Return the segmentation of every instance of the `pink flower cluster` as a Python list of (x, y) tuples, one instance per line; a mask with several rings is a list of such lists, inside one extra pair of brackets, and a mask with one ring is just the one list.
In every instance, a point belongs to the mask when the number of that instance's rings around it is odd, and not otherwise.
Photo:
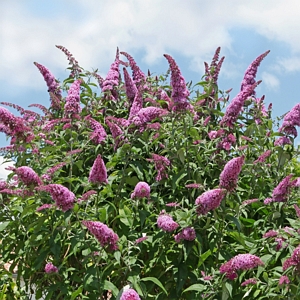
[(17, 174), (19, 179), (27, 186), (37, 186), (42, 184), (42, 181), (32, 168), (25, 166), (23, 166), (16, 169), (15, 168), (15, 173)]
[(238, 254), (227, 262), (221, 265), (220, 269), (220, 273), (225, 273), (227, 278), (232, 280), (236, 278), (237, 276), (237, 271), (240, 270), (247, 270), (252, 269), (258, 266), (260, 266), (264, 264), (259, 257), (256, 256), (251, 254)]
[(101, 124), (89, 116), (88, 115), (85, 119), (88, 121), (93, 131), (90, 136), (91, 140), (96, 144), (99, 144), (105, 140), (107, 136), (105, 130)]
[(47, 263), (45, 267), (45, 272), (48, 273), (56, 273), (58, 272), (58, 268), (51, 263)]
[(171, 232), (177, 229), (179, 225), (172, 219), (172, 217), (163, 210), (158, 217), (157, 222), (158, 227), (163, 230), (167, 232)]
[(51, 208), (53, 205), (51, 204), (43, 204), (43, 205), (37, 208), (36, 211), (39, 212), (43, 210)]
[(224, 188), (228, 191), (232, 191), (236, 188), (239, 174), (240, 174), (242, 167), (244, 163), (244, 155), (240, 157), (234, 158), (232, 159), (225, 165), (223, 170), (220, 175), (220, 188)]
[(144, 108), (141, 108), (133, 117), (129, 119), (131, 122), (137, 126), (139, 126), (151, 121), (168, 113), (167, 111), (161, 108), (155, 107), (148, 107)]
[(283, 266), (283, 271), (287, 270), (289, 267), (294, 266), (296, 271), (299, 272), (300, 272), (300, 245), (294, 249), (294, 250), (291, 256), (291, 257), (284, 261)]
[[(255, 79), (257, 72), (259, 66), (263, 59), (267, 56), (270, 51), (269, 49), (268, 51), (267, 51), (259, 56), (250, 64), (245, 73), (243, 80), (241, 84), (241, 91), (245, 90), (246, 89), (254, 84), (255, 84)], [(255, 94), (254, 91), (253, 94)]]
[(118, 250), (118, 246), (117, 243), (119, 239), (118, 235), (104, 223), (96, 221), (82, 221), (82, 224), (88, 228), (89, 232), (95, 236), (95, 237), (99, 242), (102, 247), (106, 247), (106, 246), (112, 251)]
[(131, 199), (138, 198), (143, 198), (145, 197), (150, 198), (150, 186), (145, 182), (138, 182), (135, 187), (133, 193), (131, 195)]
[(281, 128), (278, 130), (281, 132), (283, 132), (287, 134), (291, 134), (297, 137), (297, 131), (295, 127), (296, 126), (300, 126), (300, 105), (298, 102), (290, 111), (290, 112), (285, 115)]
[(287, 176), (274, 188), (272, 195), (272, 198), (268, 198), (264, 200), (264, 204), (268, 204), (272, 202), (286, 202), (291, 191), (291, 188), (294, 187), (295, 183), (295, 181), (291, 180), (293, 174), (291, 174)]
[(226, 189), (214, 189), (205, 192), (196, 199), (195, 203), (197, 206), (196, 211), (198, 215), (204, 215), (208, 213), (208, 212), (217, 208), (220, 206), (222, 200), (226, 194)]
[(292, 144), (291, 140), (289, 140), (291, 139), (285, 136), (282, 136), (280, 137), (274, 141), (274, 146), (283, 146), (287, 144)]
[(60, 184), (49, 184), (49, 185), (38, 187), (37, 190), (49, 192), (51, 195), (57, 206), (65, 212), (73, 208), (75, 200), (75, 196), (73, 192), (72, 192), (67, 188)]
[(155, 165), (155, 168), (158, 173), (156, 177), (156, 180), (159, 181), (165, 178), (168, 178), (168, 175), (166, 171), (167, 166), (171, 165), (170, 164), (170, 161), (166, 157), (155, 154), (152, 154), (152, 159), (146, 159), (149, 161), (153, 161)]
[(257, 283), (257, 280), (255, 278), (252, 278), (248, 279), (241, 283), (241, 286), (246, 286), (251, 284), (252, 285)]
[(265, 162), (266, 158), (270, 156), (272, 152), (271, 150), (267, 150), (257, 158), (253, 163), (254, 164), (261, 163)]
[(137, 92), (137, 88), (133, 80), (130, 76), (126, 69), (127, 68), (123, 68), (124, 78), (125, 85), (125, 89), (129, 104), (131, 104), (133, 101)]
[(105, 165), (103, 160), (100, 155), (99, 154), (94, 162), (89, 175), (89, 182), (96, 184), (108, 183), (107, 178), (107, 173)]
[(179, 243), (183, 240), (192, 241), (196, 239), (196, 233), (194, 228), (190, 227), (185, 227), (181, 232), (174, 236), (175, 241), (178, 243)]
[(79, 79), (75, 81), (74, 81), (70, 87), (68, 93), (67, 98), (66, 96), (66, 101), (64, 109), (64, 116), (67, 117), (72, 117), (76, 116), (81, 113), (80, 100), (80, 86), (83, 80)]
[(123, 290), (122, 296), (121, 294), (120, 300), (140, 300), (140, 298), (137, 292), (133, 289), (128, 289), (124, 291)]

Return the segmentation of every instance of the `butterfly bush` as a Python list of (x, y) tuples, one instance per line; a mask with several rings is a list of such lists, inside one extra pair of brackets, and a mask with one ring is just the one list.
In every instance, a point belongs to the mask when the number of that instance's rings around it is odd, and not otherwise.
[[(9, 102), (0, 102), (0, 131), (7, 136), (9, 145), (0, 149), (5, 162), (12, 162), (7, 179), (0, 181), (0, 263), (18, 265), (19, 277), (14, 281), (9, 270), (0, 269), (0, 293), (11, 299), (28, 298), (33, 290), (36, 298), (59, 299), (201, 299), (253, 299), (278, 298), (291, 299), (299, 297), (299, 265), (300, 201), (299, 197), (300, 171), (295, 138), (299, 124), (299, 104), (295, 106), (277, 122), (271, 118), (272, 112), (268, 97), (256, 95), (255, 89), (261, 82), (257, 77), (259, 64), (267, 62), (268, 51), (258, 56), (241, 76), (241, 90), (234, 96), (230, 89), (222, 91), (217, 84), (225, 61), (218, 46), (211, 61), (205, 63), (198, 83), (185, 79), (173, 53), (166, 54), (165, 74), (159, 74), (143, 71), (133, 57), (126, 52), (117, 50), (116, 57), (107, 70), (85, 71), (68, 49), (62, 46), (56, 46), (66, 55), (69, 65), (66, 79), (58, 82), (49, 70), (35, 63), (45, 80), (50, 97), (49, 105), (37, 103), (29, 106), (39, 109), (38, 113)], [(21, 288), (20, 275), (26, 284)], [(98, 74), (107, 74), (104, 78)]]

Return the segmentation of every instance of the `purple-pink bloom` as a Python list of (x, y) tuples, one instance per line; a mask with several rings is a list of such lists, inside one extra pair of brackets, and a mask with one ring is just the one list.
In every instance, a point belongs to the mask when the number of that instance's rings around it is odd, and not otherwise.
[(89, 182), (96, 184), (106, 183), (106, 184), (108, 183), (107, 178), (107, 173), (105, 165), (103, 160), (100, 155), (99, 154), (94, 162), (89, 175)]
[(118, 250), (118, 246), (117, 243), (119, 239), (118, 235), (110, 228), (105, 224), (101, 222), (97, 221), (82, 221), (82, 224), (88, 228), (89, 232), (95, 236), (95, 237), (99, 242), (102, 247), (106, 247), (107, 246), (111, 251)]
[(130, 104), (132, 103), (134, 99), (137, 92), (137, 88), (133, 80), (128, 73), (126, 69), (127, 68), (123, 68), (124, 75), (125, 89), (128, 100)]
[(93, 131), (90, 136), (91, 140), (96, 144), (100, 144), (101, 143), (106, 139), (107, 135), (105, 131), (105, 130), (101, 124), (89, 116), (85, 117), (85, 118), (89, 123)]
[(196, 211), (198, 215), (204, 215), (208, 213), (208, 212), (217, 208), (220, 206), (222, 200), (226, 194), (226, 189), (214, 189), (205, 192), (196, 199), (195, 203), (197, 206)]
[(288, 284), (290, 283), (290, 281), (288, 277), (289, 276), (283, 275), (282, 275), (279, 280), (279, 285)]
[(239, 174), (240, 174), (242, 167), (244, 163), (244, 155), (240, 157), (234, 158), (227, 162), (223, 170), (220, 175), (220, 188), (224, 188), (229, 191), (233, 191), (236, 188)]
[(131, 199), (138, 198), (143, 198), (145, 197), (150, 198), (150, 186), (145, 182), (138, 182), (135, 187), (133, 193), (131, 195)]
[(248, 279), (241, 283), (241, 286), (246, 286), (252, 284), (256, 284), (257, 282), (258, 281), (254, 278), (249, 278), (251, 279)]
[(170, 161), (166, 157), (155, 154), (152, 154), (152, 159), (146, 159), (149, 161), (153, 161), (155, 165), (155, 168), (158, 173), (156, 177), (156, 180), (159, 181), (163, 179), (164, 178), (168, 178), (168, 175), (166, 171), (167, 166), (171, 165), (170, 164)]
[(37, 190), (49, 192), (51, 195), (57, 206), (65, 212), (73, 208), (75, 200), (75, 196), (73, 192), (72, 192), (67, 188), (60, 184), (48, 184), (50, 185), (42, 186), (38, 187)]
[(183, 240), (192, 241), (196, 239), (196, 233), (194, 228), (190, 227), (186, 227), (179, 233), (174, 237), (176, 242), (178, 243), (182, 241)]
[(279, 132), (284, 132), (287, 134), (291, 134), (295, 136), (296, 138), (297, 134), (297, 131), (295, 127), (296, 126), (300, 126), (300, 104), (298, 103), (286, 114), (283, 120), (282, 126), (280, 127)]
[(45, 204), (41, 206), (36, 209), (37, 212), (39, 212), (43, 210), (51, 208), (53, 205), (51, 204)]
[(123, 292), (120, 298), (120, 300), (140, 300), (140, 298), (138, 294), (135, 290), (130, 288), (131, 289), (128, 289), (124, 291)]
[(138, 244), (148, 239), (148, 236), (144, 236), (135, 240), (135, 243)]
[(242, 205), (246, 205), (257, 202), (259, 199), (257, 198), (253, 199), (249, 199), (242, 202)]
[(204, 187), (200, 184), (196, 183), (193, 183), (185, 185), (186, 188), (202, 188)]
[(241, 111), (243, 106), (246, 99), (252, 95), (254, 90), (261, 82), (262, 81), (258, 81), (253, 84), (254, 85), (245, 86), (245, 88), (241, 91), (238, 94), (231, 102), (228, 106), (224, 115), (221, 120), (220, 125), (224, 126), (233, 127)]
[(220, 273), (225, 273), (227, 278), (232, 280), (236, 278), (237, 276), (237, 271), (240, 270), (248, 270), (264, 264), (259, 257), (256, 256), (251, 254), (238, 254), (232, 258), (227, 262), (221, 265), (220, 269)]
[[(38, 68), (44, 79), (47, 85), (48, 89), (49, 92), (54, 94), (59, 100), (61, 97), (61, 91), (59, 85), (56, 80), (54, 76), (47, 68), (42, 65), (37, 63), (38, 62), (34, 62), (35, 66)], [(52, 103), (51, 106), (52, 107), (55, 109), (59, 109), (58, 105), (53, 105), (56, 103)]]
[(164, 54), (165, 58), (168, 60), (171, 72), (171, 79), (172, 95), (171, 95), (175, 105), (179, 105), (181, 109), (186, 109), (189, 105), (187, 98), (190, 94), (186, 86), (185, 80), (181, 73), (181, 72), (178, 66), (175, 61), (170, 55), (166, 54)]
[(66, 102), (64, 108), (64, 117), (69, 118), (67, 117), (71, 117), (71, 118), (79, 114), (80, 114), (81, 110), (80, 103), (80, 86), (82, 82), (81, 78), (73, 82), (68, 91), (68, 94), (66, 98)]
[[(257, 72), (259, 66), (262, 60), (267, 56), (270, 51), (269, 49), (268, 51), (267, 51), (256, 58), (249, 66), (246, 71), (243, 79), (241, 85), (241, 92), (254, 84), (255, 84), (255, 79)], [(255, 95), (255, 92), (253, 92), (253, 95)]]
[(137, 65), (135, 61), (132, 56), (125, 52), (120, 52), (120, 54), (124, 55), (128, 60), (130, 67), (132, 70), (132, 75), (133, 81), (136, 85), (137, 87), (141, 84), (146, 82), (146, 77), (145, 75)]
[(294, 203), (294, 208), (296, 212), (297, 217), (300, 218), (300, 208), (295, 204)]
[(49, 274), (50, 273), (56, 273), (58, 272), (58, 268), (51, 263), (47, 263), (45, 267), (45, 272)]
[(288, 196), (293, 185), (293, 181), (291, 181), (293, 174), (291, 174), (287, 176), (274, 188), (272, 195), (272, 198), (274, 202), (283, 202), (287, 201)]
[(123, 131), (119, 126), (112, 122), (111, 123), (107, 117), (105, 121), (109, 127), (113, 137), (115, 144), (114, 149), (115, 151), (118, 147), (120, 142), (124, 137), (123, 136)]
[(132, 105), (130, 109), (129, 115), (129, 119), (133, 118), (143, 107), (143, 99), (142, 90), (140, 87), (135, 95)]
[(80, 201), (87, 201), (90, 197), (91, 196), (96, 194), (98, 193), (94, 190), (91, 190), (83, 194), (81, 198), (77, 200)]
[(270, 156), (272, 152), (271, 150), (268, 150), (266, 151), (257, 158), (253, 163), (254, 164), (256, 164), (260, 162), (261, 163), (265, 162), (266, 158)]
[(32, 186), (37, 186), (42, 184), (42, 182), (38, 175), (36, 173), (32, 168), (25, 166), (23, 166), (15, 169), (15, 173), (17, 174), (19, 179), (26, 185), (29, 186), (34, 185)]
[(274, 230), (270, 230), (266, 232), (263, 236), (263, 238), (277, 237), (278, 236), (278, 232)]
[(179, 225), (172, 219), (172, 217), (163, 210), (158, 217), (157, 222), (158, 227), (163, 230), (167, 232), (171, 232), (177, 229)]
[(204, 271), (201, 271), (201, 275), (203, 276), (203, 280), (208, 281), (212, 280), (213, 278), (213, 276), (207, 275), (206, 274)]
[(169, 112), (164, 109), (156, 107), (147, 107), (145, 108), (141, 108), (133, 117), (129, 118), (129, 121), (137, 126), (139, 126), (151, 121), (157, 118), (167, 114)]

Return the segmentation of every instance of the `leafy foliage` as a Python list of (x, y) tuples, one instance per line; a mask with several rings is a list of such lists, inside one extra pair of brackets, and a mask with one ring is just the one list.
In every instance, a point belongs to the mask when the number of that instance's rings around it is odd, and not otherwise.
[[(11, 140), (11, 145), (1, 150), (7, 160), (14, 160), (15, 168), (5, 183), (1, 182), (0, 237), (1, 242), (0, 259), (2, 263), (10, 263), (9, 272), (3, 266), (0, 270), (0, 295), (5, 299), (26, 299), (34, 289), (37, 298), (54, 299), (120, 299), (124, 287), (130, 285), (142, 299), (270, 299), (285, 299), (299, 295), (299, 266), (295, 263), (283, 271), (283, 262), (291, 257), (299, 242), (300, 222), (293, 205), (299, 204), (297, 151), (294, 147), (292, 135), (276, 131), (270, 110), (264, 109), (263, 98), (255, 98), (253, 81), (243, 80), (242, 93), (235, 99), (243, 109), (234, 115), (234, 124), (224, 124), (229, 94), (218, 89), (217, 79), (224, 57), (218, 62), (219, 48), (210, 67), (206, 63), (206, 73), (198, 84), (186, 84), (174, 60), (167, 56), (171, 69), (161, 76), (144, 75), (127, 53), (133, 72), (133, 80), (123, 81), (119, 69), (119, 64), (128, 65), (117, 56), (105, 80), (94, 72), (84, 71), (66, 49), (60, 46), (73, 62), (70, 67), (71, 75), (61, 83), (55, 82), (47, 77), (46, 83), (51, 83), (51, 104), (48, 110), (40, 105), (43, 115), (27, 110), (20, 110), (21, 118), (10, 115), (2, 108), (0, 115), (3, 130)], [(250, 254), (259, 257), (262, 262), (250, 269), (236, 269), (238, 277), (232, 280), (219, 271), (220, 267), (239, 254)], [(240, 157), (241, 164), (233, 179), (228, 190), (220, 189), (220, 176), (227, 163)], [(101, 233), (111, 229), (118, 237), (116, 249), (101, 235), (101, 245), (96, 233), (84, 226), (86, 221), (105, 223)], [(195, 203), (198, 196), (217, 188), (224, 194), (217, 204), (201, 210)], [(280, 182), (292, 173), (283, 201), (274, 201), (265, 205), (264, 200), (272, 197), (273, 191)], [(138, 196), (147, 191), (137, 192), (139, 182), (150, 185), (150, 197), (131, 197), (134, 190)], [(41, 180), (25, 180), (21, 173), (25, 166), (31, 168)], [(164, 231), (157, 223), (159, 216), (167, 216), (162, 220), (171, 220)], [(94, 169), (94, 163), (99, 155), (103, 160), (105, 170)], [(98, 183), (90, 180), (91, 168), (103, 179)], [(51, 189), (57, 185), (67, 188), (56, 195)], [(278, 284), (282, 275), (288, 276), (289, 283)], [(285, 137), (290, 143), (273, 143), (281, 137)], [(277, 231), (272, 237), (262, 236), (270, 230)], [(17, 266), (17, 278), (13, 280), (11, 272)], [(43, 75), (54, 76), (39, 65)], [(58, 269), (44, 269), (50, 263)], [(68, 197), (68, 206), (59, 206)], [(230, 123), (235, 105), (231, 105)], [(257, 65), (254, 74), (248, 71), (254, 81)], [(93, 78), (98, 79), (101, 91)], [(241, 284), (250, 278), (249, 284)]]

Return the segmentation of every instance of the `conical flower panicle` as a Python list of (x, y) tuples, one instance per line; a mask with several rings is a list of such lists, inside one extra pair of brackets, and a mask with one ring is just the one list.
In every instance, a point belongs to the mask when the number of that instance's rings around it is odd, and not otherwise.
[(204, 215), (208, 213), (208, 212), (217, 208), (220, 206), (221, 202), (226, 194), (226, 189), (214, 189), (205, 192), (197, 198), (195, 202), (196, 206), (197, 206), (196, 211), (198, 215)]
[(75, 201), (75, 197), (74, 193), (64, 186), (60, 184), (50, 184), (45, 186), (41, 186), (37, 188), (36, 189), (40, 191), (45, 191), (50, 193), (52, 197), (55, 202), (56, 206), (65, 212), (73, 208)]
[(236, 188), (239, 174), (240, 174), (242, 167), (244, 163), (244, 156), (242, 156), (230, 160), (224, 167), (224, 168), (220, 175), (220, 185), (219, 183), (220, 188), (223, 188), (230, 192), (234, 190)]
[(254, 255), (250, 254), (238, 254), (227, 262), (220, 266), (220, 273), (225, 273), (227, 278), (232, 280), (236, 278), (237, 276), (237, 271), (240, 270), (249, 270), (262, 265), (264, 264), (260, 258)]
[(82, 221), (82, 224), (88, 228), (89, 232), (95, 236), (95, 237), (99, 242), (102, 247), (108, 247), (109, 250), (113, 251), (118, 250), (118, 246), (117, 243), (119, 239), (118, 235), (110, 228), (105, 224), (101, 222), (97, 221)]
[(175, 230), (179, 227), (179, 224), (174, 221), (172, 217), (163, 210), (158, 217), (157, 222), (158, 227), (164, 231), (169, 232), (171, 232)]
[(80, 102), (80, 86), (83, 80), (79, 79), (75, 81), (74, 81), (70, 87), (68, 93), (67, 98), (66, 96), (66, 101), (64, 109), (64, 114), (65, 118), (72, 117), (70, 118), (75, 117), (79, 115), (81, 111)]
[(94, 162), (89, 175), (89, 182), (96, 184), (108, 183), (107, 178), (107, 173), (105, 165), (103, 160), (100, 155), (99, 154)]
[[(257, 72), (259, 66), (263, 59), (269, 54), (270, 50), (267, 51), (256, 58), (249, 66), (246, 71), (243, 79), (241, 85), (241, 92), (254, 84), (255, 84), (255, 79)], [(251, 95), (255, 95), (254, 89), (251, 94)]]
[(127, 68), (123, 68), (124, 75), (125, 89), (128, 100), (130, 104), (134, 101), (135, 96), (137, 92), (137, 88), (133, 80), (128, 73), (126, 69)]
[(37, 186), (42, 184), (41, 178), (40, 180), (39, 176), (36, 173), (32, 168), (25, 166), (23, 166), (16, 169), (15, 168), (15, 173), (17, 174), (19, 179), (27, 186), (32, 186), (30, 185)]
[(151, 191), (149, 184), (145, 182), (138, 182), (135, 187), (133, 193), (131, 195), (131, 199), (138, 198), (142, 198), (147, 197), (149, 200), (150, 196), (150, 189)]

